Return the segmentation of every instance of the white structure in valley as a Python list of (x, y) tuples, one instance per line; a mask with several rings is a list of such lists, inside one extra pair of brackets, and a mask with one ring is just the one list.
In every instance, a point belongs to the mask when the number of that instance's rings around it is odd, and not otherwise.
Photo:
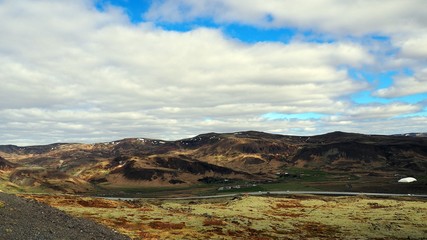
[(400, 183), (408, 183), (417, 181), (415, 178), (411, 177), (405, 177), (407, 178), (403, 178), (398, 181)]

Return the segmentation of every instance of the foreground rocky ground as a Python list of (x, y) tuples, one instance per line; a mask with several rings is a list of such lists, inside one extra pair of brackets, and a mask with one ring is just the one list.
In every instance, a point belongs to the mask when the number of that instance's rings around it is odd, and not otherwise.
[(0, 192), (0, 240), (27, 240), (70, 239), (115, 239), (113, 240), (130, 239), (106, 227), (89, 220), (80, 218), (72, 217), (59, 210), (33, 200), (24, 199), (11, 195)]

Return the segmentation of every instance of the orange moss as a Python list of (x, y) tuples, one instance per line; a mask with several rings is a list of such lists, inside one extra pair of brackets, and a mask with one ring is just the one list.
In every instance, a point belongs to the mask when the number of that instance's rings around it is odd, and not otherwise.
[(369, 201), (368, 206), (372, 209), (386, 208), (389, 206), (382, 205), (378, 203), (374, 202), (370, 202)]
[(326, 225), (318, 222), (303, 222), (305, 223), (296, 224), (294, 225), (297, 230), (302, 234), (304, 238), (313, 238), (313, 237), (329, 239), (340, 239), (334, 236), (341, 232), (337, 229), (337, 228), (330, 225)]
[(81, 205), (79, 206), (87, 207), (104, 208), (114, 208), (118, 207), (118, 204), (115, 202), (106, 201), (99, 199), (87, 200), (79, 199), (81, 200), (77, 200), (77, 204)]
[(299, 202), (301, 201), (295, 200), (292, 200), (288, 201), (283, 201), (276, 203), (275, 207), (273, 207), (274, 209), (289, 208), (301, 208), (304, 206)]
[(204, 226), (225, 226), (226, 224), (225, 222), (219, 219), (208, 218), (204, 220), (203, 225)]
[(181, 229), (185, 227), (185, 223), (184, 222), (178, 223), (171, 223), (158, 221), (154, 221), (149, 223), (149, 226), (154, 229)]

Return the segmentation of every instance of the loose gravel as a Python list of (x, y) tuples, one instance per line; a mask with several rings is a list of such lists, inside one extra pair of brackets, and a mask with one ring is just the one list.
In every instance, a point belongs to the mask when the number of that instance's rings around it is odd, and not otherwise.
[(59, 210), (33, 200), (25, 199), (4, 193), (0, 193), (0, 202), (4, 202), (4, 206), (0, 208), (0, 240), (87, 240), (96, 240), (102, 239), (109, 240), (129, 240), (130, 238), (114, 231), (105, 226), (96, 223), (91, 220), (73, 217)]

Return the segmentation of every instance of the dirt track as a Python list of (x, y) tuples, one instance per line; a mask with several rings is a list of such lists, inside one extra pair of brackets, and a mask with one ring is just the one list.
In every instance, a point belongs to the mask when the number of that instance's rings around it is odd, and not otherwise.
[(53, 208), (41, 203), (32, 200), (28, 200), (0, 192), (0, 201), (5, 203), (3, 207), (0, 207), (0, 240), (44, 240), (53, 239), (57, 240), (61, 239), (65, 240), (72, 239), (115, 239), (113, 240), (130, 239), (104, 226), (97, 224), (92, 221), (84, 219), (72, 217), (59, 210)]

